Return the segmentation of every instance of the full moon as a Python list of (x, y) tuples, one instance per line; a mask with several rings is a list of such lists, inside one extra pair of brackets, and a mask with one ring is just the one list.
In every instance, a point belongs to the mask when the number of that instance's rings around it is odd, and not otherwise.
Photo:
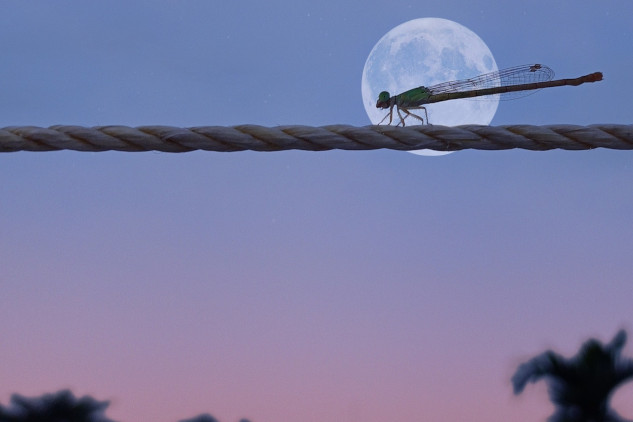
[[(421, 18), (406, 22), (394, 28), (384, 35), (373, 48), (366, 61), (363, 71), (361, 88), (364, 107), (372, 124), (378, 124), (388, 111), (376, 108), (377, 95), (382, 91), (388, 91), (392, 96), (420, 86), (430, 86), (444, 82), (469, 78), (498, 70), (494, 57), (484, 41), (469, 29), (455, 22), (439, 18)], [(476, 124), (489, 125), (496, 112), (499, 98), (495, 96), (484, 101), (461, 99), (430, 104), (426, 106), (430, 123), (440, 125), (453, 126), (465, 124)], [(423, 155), (443, 155), (447, 152), (427, 150), (411, 151)], [(406, 121), (407, 126), (422, 124), (419, 120), (409, 117)], [(394, 109), (394, 125), (399, 121)], [(423, 110), (419, 111), (424, 118)]]

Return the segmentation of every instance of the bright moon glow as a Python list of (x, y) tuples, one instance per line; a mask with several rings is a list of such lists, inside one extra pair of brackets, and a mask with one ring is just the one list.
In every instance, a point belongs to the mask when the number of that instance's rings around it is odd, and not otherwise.
[[(368, 116), (373, 124), (378, 124), (389, 110), (375, 108), (378, 95), (381, 91), (388, 91), (392, 96), (420, 86), (429, 86), (444, 82), (469, 78), (498, 70), (494, 57), (484, 41), (467, 28), (455, 22), (439, 18), (421, 18), (406, 22), (394, 28), (381, 38), (369, 54), (364, 67), (361, 87), (364, 106)], [(498, 95), (484, 100), (472, 100), (462, 99), (430, 104), (426, 106), (431, 124), (451, 126), (466, 124), (476, 124), (489, 125), (496, 112), (498, 104)], [(411, 151), (423, 155), (443, 155), (447, 153), (427, 150)], [(406, 121), (407, 126), (421, 124), (420, 120), (410, 117)], [(411, 110), (416, 114), (424, 117), (424, 110)], [(394, 124), (398, 124), (398, 117), (394, 107)]]

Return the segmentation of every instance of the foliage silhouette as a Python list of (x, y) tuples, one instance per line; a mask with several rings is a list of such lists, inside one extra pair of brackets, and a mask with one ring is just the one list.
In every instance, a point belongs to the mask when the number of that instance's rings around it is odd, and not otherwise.
[[(202, 414), (190, 419), (186, 419), (178, 422), (218, 422), (218, 420), (209, 414), (208, 413), (206, 414)], [(247, 419), (240, 419), (240, 422), (251, 422)]]
[[(0, 422), (115, 422), (104, 415), (105, 410), (109, 405), (109, 401), (98, 401), (88, 395), (78, 399), (68, 390), (63, 390), (56, 393), (46, 394), (39, 397), (28, 398), (17, 394), (12, 394), (10, 406), (4, 408), (0, 403)], [(216, 418), (208, 414), (202, 414), (190, 419), (181, 420), (180, 422), (219, 422)], [(241, 419), (240, 422), (251, 422), (246, 419)]]
[(209, 414), (202, 414), (192, 418), (179, 421), (180, 422), (218, 422), (218, 420)]
[(14, 393), (11, 398), (11, 405), (7, 408), (0, 406), (0, 422), (114, 422), (103, 415), (109, 404), (107, 401), (101, 402), (87, 396), (78, 399), (67, 389), (56, 393), (46, 394), (40, 397), (28, 398)]
[(515, 394), (520, 394), (528, 383), (544, 379), (548, 384), (549, 397), (557, 409), (547, 420), (551, 422), (619, 422), (626, 421), (610, 408), (609, 403), (615, 389), (625, 382), (633, 378), (633, 360), (620, 356), (626, 341), (626, 333), (621, 329), (611, 342), (605, 345), (596, 340), (591, 339), (584, 343), (576, 356), (567, 359), (552, 351), (547, 351), (520, 365), (512, 378)]

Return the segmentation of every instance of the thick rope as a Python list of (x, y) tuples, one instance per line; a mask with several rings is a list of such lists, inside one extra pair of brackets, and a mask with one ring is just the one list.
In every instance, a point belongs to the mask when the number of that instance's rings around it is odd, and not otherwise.
[(548, 150), (552, 149), (581, 150), (603, 148), (626, 150), (633, 149), (633, 125), (600, 124), (587, 126), (567, 125), (549, 125), (543, 126), (523, 125), (491, 126), (467, 125), (452, 127), (433, 125), (403, 127), (385, 126), (373, 126), (357, 127), (345, 125), (334, 125), (317, 127), (301, 126), (286, 126), (268, 127), (253, 125), (244, 125), (228, 127), (208, 126), (185, 128), (166, 126), (143, 126), (139, 127), (113, 126), (88, 127), (59, 125), (47, 128), (27, 126), (0, 128), (0, 152), (72, 150), (79, 151), (147, 151), (184, 152), (196, 150), (218, 151), (222, 152), (250, 150), (262, 151), (299, 150), (320, 151), (336, 149), (347, 150), (367, 150), (380, 149), (407, 150), (430, 149), (440, 151), (454, 151), (466, 149), (501, 150), (517, 148), (529, 150)]

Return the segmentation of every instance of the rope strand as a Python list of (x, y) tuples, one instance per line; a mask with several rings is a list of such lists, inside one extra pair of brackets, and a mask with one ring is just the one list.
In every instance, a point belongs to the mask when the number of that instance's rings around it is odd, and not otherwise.
[(206, 126), (186, 128), (167, 126), (107, 126), (89, 127), (56, 125), (48, 128), (29, 126), (13, 126), (0, 129), (0, 152), (73, 150), (78, 151), (144, 151), (185, 152), (197, 150), (225, 152), (250, 150), (259, 151), (302, 150), (321, 151), (336, 149), (345, 150), (368, 150), (379, 149), (408, 150), (431, 149), (439, 151), (454, 151), (466, 149), (501, 150), (517, 148), (529, 150), (548, 150), (552, 149), (581, 150), (600, 148), (627, 150), (633, 149), (633, 125), (611, 124), (601, 124), (586, 126), (560, 124), (543, 126), (525, 125), (486, 126), (470, 125), (451, 127), (432, 125), (402, 127), (386, 126), (371, 126), (357, 127), (346, 125), (334, 125), (315, 127), (294, 125), (290, 126), (265, 127), (256, 125), (222, 126)]

